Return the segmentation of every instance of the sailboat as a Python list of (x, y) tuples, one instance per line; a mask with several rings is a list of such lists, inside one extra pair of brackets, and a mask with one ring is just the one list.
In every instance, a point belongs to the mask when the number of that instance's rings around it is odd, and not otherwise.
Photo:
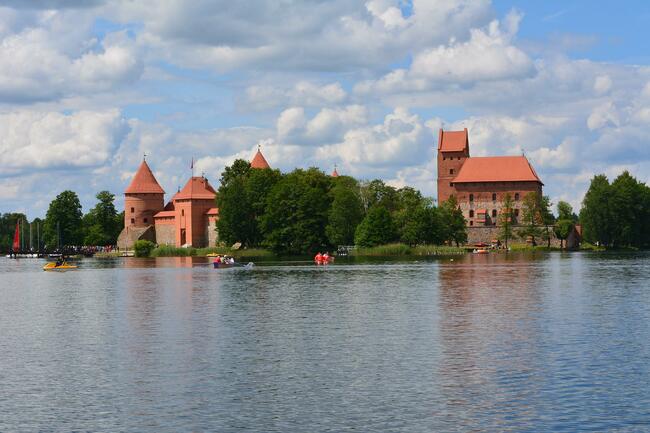
[(15, 234), (14, 235), (12, 247), (10, 254), (6, 256), (8, 257), (12, 257), (16, 258), (18, 253), (20, 250), (20, 222), (18, 219), (16, 222)]

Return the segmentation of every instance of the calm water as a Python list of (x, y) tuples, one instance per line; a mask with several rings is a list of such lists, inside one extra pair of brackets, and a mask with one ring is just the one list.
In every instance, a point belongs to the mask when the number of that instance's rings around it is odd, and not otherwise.
[(42, 261), (0, 259), (0, 431), (132, 431), (149, 432), (204, 431), (302, 432), (563, 431), (650, 431), (650, 254), (611, 255), (554, 253), (531, 256), (474, 256), (418, 262), (350, 263), (320, 268), (309, 265), (259, 266), (252, 270), (213, 270), (184, 259), (82, 261), (79, 271), (56, 274), (41, 272)]

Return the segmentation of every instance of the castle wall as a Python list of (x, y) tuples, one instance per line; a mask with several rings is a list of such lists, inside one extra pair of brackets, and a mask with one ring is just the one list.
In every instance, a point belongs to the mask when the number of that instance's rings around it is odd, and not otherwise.
[(218, 235), (216, 226), (217, 218), (214, 216), (207, 216), (208, 222), (206, 228), (207, 233), (205, 235), (208, 243), (208, 247), (213, 247), (217, 245), (218, 239)]
[(446, 152), (438, 151), (437, 163), (438, 175), (437, 190), (438, 196), (438, 203), (442, 203), (447, 200), (448, 200), (451, 195), (456, 195), (456, 189), (452, 182), (454, 178), (458, 175), (463, 164), (469, 155), (464, 152)]
[(169, 245), (174, 246), (176, 245), (175, 230), (175, 218), (156, 218), (155, 226), (156, 236), (156, 240), (158, 245)]
[(145, 227), (154, 224), (154, 215), (164, 209), (164, 194), (154, 193), (130, 193), (125, 195), (125, 206), (124, 221), (125, 227)]
[[(457, 192), (457, 199), (460, 207), (467, 222), (468, 226), (488, 226), (497, 224), (499, 215), (501, 213), (504, 196), (509, 193), (513, 201), (513, 219), (515, 223), (520, 215), (524, 197), (531, 192), (538, 192), (541, 196), (542, 190), (541, 184), (534, 182), (484, 182), (482, 183), (460, 183), (455, 185)], [(477, 211), (483, 209), (487, 210), (487, 217), (484, 221), (479, 217)]]

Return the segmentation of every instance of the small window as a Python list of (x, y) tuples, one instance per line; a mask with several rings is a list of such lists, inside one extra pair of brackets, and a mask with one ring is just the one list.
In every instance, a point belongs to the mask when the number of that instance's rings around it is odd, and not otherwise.
[(443, 156), (443, 161), (447, 159), (445, 158), (447, 157)]
[(149, 222), (148, 221), (148, 218), (144, 218), (143, 221), (145, 223)]
[(474, 196), (475, 195), (471, 194), (469, 196), (469, 201), (472, 202), (474, 201)]
[(461, 157), (456, 158), (459, 160), (461, 160)]
[(184, 209), (182, 209), (181, 212), (181, 216), (184, 216)]
[(474, 217), (474, 212), (475, 211), (471, 210), (469, 212), (469, 217), (472, 218)]
[(454, 173), (454, 169), (450, 169), (449, 172), (450, 175), (453, 175)]
[(130, 211), (132, 212), (130, 213), (134, 213), (134, 207), (131, 207)]
[(474, 222), (475, 221), (470, 221), (470, 226), (473, 226)]
[(452, 187), (453, 187), (453, 183), (450, 182), (449, 186)]
[(495, 210), (492, 210), (492, 217), (495, 218), (497, 217), (497, 210), (493, 209)]
[(514, 215), (517, 216), (519, 216), (519, 209), (515, 209), (514, 211)]
[(520, 197), (519, 193), (515, 193), (515, 201), (517, 201), (521, 198)]
[(131, 218), (131, 224), (135, 224), (135, 219), (133, 218)]
[(492, 193), (492, 201), (496, 201), (497, 199), (497, 195), (496, 193)]

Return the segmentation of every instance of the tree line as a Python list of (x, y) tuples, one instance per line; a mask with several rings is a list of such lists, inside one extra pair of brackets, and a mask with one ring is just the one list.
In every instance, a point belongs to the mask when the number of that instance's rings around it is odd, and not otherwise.
[(28, 222), (27, 215), (20, 213), (5, 213), (0, 218), (0, 250), (7, 252), (12, 249), (13, 239), (17, 220), (23, 225), (22, 235), (24, 248), (29, 248), (29, 242), (26, 238), (29, 234), (29, 226), (32, 226), (32, 246), (35, 251), (40, 247), (48, 249), (55, 249), (60, 246), (98, 246), (115, 245), (117, 238), (123, 227), (123, 213), (118, 213), (114, 204), (115, 196), (107, 191), (101, 191), (96, 195), (97, 203), (84, 215), (77, 193), (67, 190), (61, 193), (50, 203), (44, 220), (37, 218)]
[(610, 183), (605, 175), (597, 175), (592, 179), (588, 190), (584, 197), (580, 214), (580, 222), (583, 228), (583, 238), (589, 242), (607, 247), (616, 248), (626, 247), (647, 248), (650, 244), (650, 227), (648, 223), (650, 219), (650, 188), (631, 175), (628, 171), (624, 171)]
[(316, 168), (297, 169), (285, 174), (273, 169), (252, 169), (246, 160), (237, 160), (222, 173), (216, 201), (220, 212), (217, 227), (220, 240), (227, 244), (239, 242), (248, 247), (262, 246), (282, 254), (301, 254), (330, 249), (340, 245), (354, 245), (368, 247), (395, 242), (401, 242), (411, 245), (421, 244), (464, 243), (467, 238), (465, 221), (455, 199), (436, 207), (431, 199), (422, 196), (420, 192), (410, 187), (394, 188), (379, 180), (363, 182), (348, 176), (331, 177)]

